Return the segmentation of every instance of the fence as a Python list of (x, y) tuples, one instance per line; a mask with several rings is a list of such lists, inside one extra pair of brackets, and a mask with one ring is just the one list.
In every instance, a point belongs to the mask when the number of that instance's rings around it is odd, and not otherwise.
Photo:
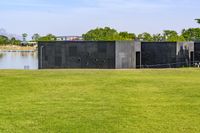
[(145, 65), (137, 66), (139, 68), (174, 68), (189, 67), (196, 67), (200, 68), (200, 61), (195, 61), (193, 62), (178, 62), (174, 63), (162, 64), (149, 65)]

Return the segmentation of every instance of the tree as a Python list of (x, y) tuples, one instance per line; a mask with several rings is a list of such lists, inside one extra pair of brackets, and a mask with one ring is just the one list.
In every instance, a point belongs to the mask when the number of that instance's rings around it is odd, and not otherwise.
[(153, 41), (153, 37), (151, 36), (152, 35), (146, 32), (145, 32), (141, 34), (139, 34), (137, 38), (141, 41)]
[(121, 40), (119, 33), (114, 29), (108, 28), (110, 27), (106, 27), (104, 28), (99, 28), (93, 29), (89, 31), (85, 34), (82, 35), (83, 39), (86, 40), (97, 41), (102, 40), (106, 41), (105, 40), (109, 41), (116, 40)]
[(164, 36), (165, 41), (177, 41), (178, 35), (179, 34), (175, 31), (171, 30), (164, 30), (163, 36)]
[(5, 36), (1, 35), (0, 36), (0, 44), (3, 45), (9, 44), (9, 38)]
[(11, 46), (12, 45), (15, 45), (15, 42), (16, 40), (13, 36), (10, 41)]
[(41, 36), (37, 33), (35, 33), (32, 37), (33, 42), (34, 41), (38, 41), (40, 37)]
[(196, 20), (199, 25), (200, 23), (200, 19), (194, 19)]
[(14, 45), (21, 45), (21, 41), (19, 40), (15, 40)]
[(21, 41), (16, 39), (15, 37), (12, 37), (9, 42), (10, 42), (11, 45), (20, 45), (21, 43)]
[(122, 41), (123, 40), (132, 40), (136, 39), (136, 35), (133, 33), (124, 32), (120, 32), (119, 35)]
[(183, 29), (182, 31), (182, 35), (186, 40), (187, 41), (200, 41), (200, 28), (191, 28), (187, 29)]
[(176, 42), (185, 41), (185, 38), (181, 35), (180, 37), (177, 32), (172, 30), (164, 30), (163, 36), (165, 41), (169, 41)]
[(121, 40), (132, 40), (136, 39), (136, 35), (133, 33), (123, 32), (119, 32), (116, 30), (109, 27), (104, 27), (106, 28), (99, 28), (93, 29), (82, 35), (82, 36), (84, 40), (99, 41), (106, 41)]
[(160, 34), (154, 34), (152, 38), (153, 38), (153, 41), (158, 42), (164, 41), (164, 36), (163, 38), (162, 34), (158, 33)]
[(26, 39), (28, 35), (27, 33), (23, 33), (22, 35), (24, 43), (25, 41), (26, 43)]
[(56, 36), (51, 34), (48, 34), (48, 35), (40, 37), (39, 39), (38, 37), (38, 41), (55, 41), (56, 40)]

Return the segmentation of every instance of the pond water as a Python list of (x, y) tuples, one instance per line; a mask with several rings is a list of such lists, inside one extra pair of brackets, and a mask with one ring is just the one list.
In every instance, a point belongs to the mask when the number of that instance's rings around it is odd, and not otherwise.
[(38, 56), (37, 52), (19, 51), (17, 52), (0, 52), (0, 69), (38, 69)]

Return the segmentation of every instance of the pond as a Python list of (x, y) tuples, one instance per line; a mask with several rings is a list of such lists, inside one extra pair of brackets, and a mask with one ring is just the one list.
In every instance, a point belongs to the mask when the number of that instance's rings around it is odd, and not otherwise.
[(12, 52), (6, 51), (8, 52), (0, 52), (0, 69), (38, 69), (38, 56), (37, 52), (22, 51)]

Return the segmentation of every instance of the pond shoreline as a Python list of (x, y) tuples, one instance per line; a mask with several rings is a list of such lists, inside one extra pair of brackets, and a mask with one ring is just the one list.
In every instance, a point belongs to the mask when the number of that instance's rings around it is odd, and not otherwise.
[(4, 46), (0, 46), (0, 52), (33, 52), (37, 51), (37, 46), (19, 46), (11, 45), (8, 45)]
[(0, 52), (4, 53), (5, 52), (36, 52), (36, 50), (0, 50)]

